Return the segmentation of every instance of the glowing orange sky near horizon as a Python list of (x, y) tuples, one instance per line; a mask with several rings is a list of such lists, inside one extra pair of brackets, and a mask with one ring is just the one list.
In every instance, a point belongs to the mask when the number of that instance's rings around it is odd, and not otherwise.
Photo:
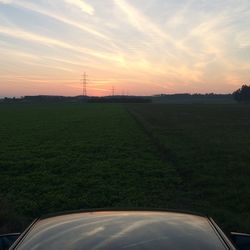
[(84, 71), (88, 74), (87, 95), (111, 95), (113, 86), (116, 94), (147, 95), (163, 93), (230, 93), (250, 80), (250, 4), (248, 0), (235, 1), (231, 0), (211, 1), (195, 0), (150, 0), (146, 1), (142, 0), (56, 0), (52, 1), (44, 0), (31, 1), (25, 0), (0, 0), (0, 96), (49, 95), (60, 95), (73, 96), (82, 94), (82, 85), (80, 80)]

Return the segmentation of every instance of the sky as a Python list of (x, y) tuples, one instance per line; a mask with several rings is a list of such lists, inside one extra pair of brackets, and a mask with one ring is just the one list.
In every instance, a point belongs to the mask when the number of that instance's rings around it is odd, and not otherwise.
[(244, 0), (67, 0), (0, 0), (0, 96), (49, 95), (58, 95), (73, 96), (82, 94), (82, 88), (81, 79), (84, 72), (88, 75), (87, 82), (87, 94), (99, 96), (104, 95), (111, 95), (114, 88), (115, 94), (148, 95), (163, 93), (230, 93), (237, 89), (244, 84), (250, 84), (250, 0)]

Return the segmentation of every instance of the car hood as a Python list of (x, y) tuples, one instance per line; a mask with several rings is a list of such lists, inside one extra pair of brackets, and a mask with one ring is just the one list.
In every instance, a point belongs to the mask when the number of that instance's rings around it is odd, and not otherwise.
[(97, 212), (83, 212), (56, 216), (40, 219), (32, 225), (19, 242), (14, 249), (110, 249), (172, 249), (170, 250), (181, 249), (191, 250), (200, 249), (206, 250), (213, 249), (229, 249), (211, 221), (206, 217), (190, 214), (172, 212), (140, 211), (99, 211)]

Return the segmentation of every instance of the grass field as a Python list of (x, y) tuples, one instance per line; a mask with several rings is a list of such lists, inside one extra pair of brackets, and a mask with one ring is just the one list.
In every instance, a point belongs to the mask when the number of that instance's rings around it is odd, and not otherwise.
[(42, 214), (64, 210), (105, 207), (147, 207), (184, 209), (207, 213), (212, 216), (228, 230), (239, 230), (250, 231), (250, 220), (249, 216), (250, 206), (250, 167), (250, 107), (238, 105), (185, 105), (135, 104), (128, 105), (110, 104), (82, 104), (20, 105), (12, 104), (8, 105), (0, 105), (0, 203), (0, 232), (21, 230), (30, 220)]
[(175, 188), (179, 180), (175, 170), (163, 161), (152, 142), (138, 126), (123, 106), (108, 104), (65, 104), (67, 105), (18, 105), (0, 106), (0, 131), (1, 135), (0, 148), (0, 195), (3, 206), (0, 210), (0, 223), (3, 231), (18, 229), (23, 227), (28, 221), (42, 214), (64, 210), (105, 207), (135, 207), (162, 206), (173, 207)]
[(250, 105), (244, 105), (165, 105), (137, 105), (130, 108), (141, 126), (165, 157), (166, 161), (175, 168), (181, 181), (179, 196), (179, 200), (185, 209), (207, 213), (215, 218), (228, 230), (241, 230), (250, 232), (250, 131)]

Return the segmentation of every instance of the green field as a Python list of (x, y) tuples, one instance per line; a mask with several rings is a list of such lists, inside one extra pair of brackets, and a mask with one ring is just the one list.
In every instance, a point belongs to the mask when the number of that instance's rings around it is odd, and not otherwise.
[(130, 108), (141, 126), (162, 153), (165, 158), (167, 163), (172, 165), (177, 172), (178, 176), (181, 180), (179, 197), (179, 202), (183, 205), (185, 209), (202, 212), (212, 216), (223, 225), (226, 230), (240, 230), (250, 232), (250, 131), (250, 105), (231, 105), (160, 105), (138, 105)]
[(250, 189), (249, 185), (250, 181), (250, 107), (238, 105), (187, 105), (141, 104), (63, 104), (33, 105), (1, 104), (0, 109), (0, 217), (0, 232), (20, 230), (35, 217), (46, 213), (76, 209), (111, 207), (148, 207), (191, 210), (206, 213), (212, 216), (228, 230), (237, 230), (250, 231)]

